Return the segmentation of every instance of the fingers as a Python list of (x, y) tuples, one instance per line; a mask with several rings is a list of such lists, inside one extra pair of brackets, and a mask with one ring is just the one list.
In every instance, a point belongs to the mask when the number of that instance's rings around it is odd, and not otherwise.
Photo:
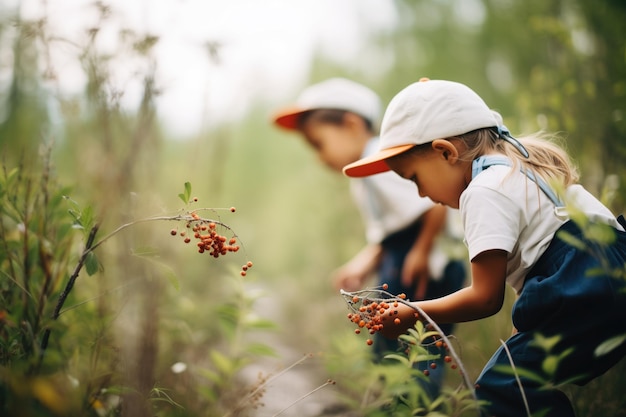
[(426, 275), (422, 275), (417, 279), (417, 284), (415, 296), (415, 300), (421, 300), (425, 299), (428, 286), (429, 277)]
[(414, 270), (410, 268), (404, 267), (402, 273), (401, 282), (404, 287), (409, 288), (415, 285), (414, 300), (422, 300), (425, 298), (429, 280), (430, 276), (427, 269), (422, 268), (418, 270)]

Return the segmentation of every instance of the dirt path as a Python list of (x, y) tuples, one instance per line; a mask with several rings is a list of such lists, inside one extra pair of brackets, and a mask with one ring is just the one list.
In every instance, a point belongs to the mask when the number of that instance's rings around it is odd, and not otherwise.
[[(242, 372), (242, 376), (248, 384), (253, 385), (259, 380), (259, 374), (269, 378), (265, 388), (265, 392), (261, 401), (264, 405), (254, 413), (254, 417), (272, 417), (276, 416), (287, 417), (348, 417), (348, 414), (342, 413), (336, 397), (336, 390), (334, 385), (328, 385), (320, 387), (328, 381), (328, 377), (323, 367), (322, 359), (311, 353), (290, 345), (289, 338), (281, 334), (281, 321), (285, 320), (286, 315), (282, 311), (279, 296), (266, 295), (255, 302), (255, 310), (263, 312), (262, 316), (276, 323), (279, 328), (276, 332), (265, 332), (255, 340), (266, 344), (274, 349), (278, 356), (271, 358), (265, 358), (250, 365)], [(266, 290), (267, 295), (272, 293)]]

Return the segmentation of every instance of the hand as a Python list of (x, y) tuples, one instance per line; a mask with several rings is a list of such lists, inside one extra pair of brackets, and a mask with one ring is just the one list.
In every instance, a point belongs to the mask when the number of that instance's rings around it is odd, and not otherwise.
[(380, 334), (386, 338), (391, 339), (397, 339), (401, 335), (407, 332), (408, 329), (413, 327), (417, 321), (416, 310), (404, 304), (400, 303), (397, 308), (398, 314), (396, 317), (400, 319), (400, 323), (396, 324), (390, 320), (386, 320), (381, 331), (380, 329)]
[(428, 283), (430, 277), (428, 265), (428, 253), (425, 253), (418, 248), (414, 248), (408, 252), (403, 265), (402, 272), (402, 284), (406, 287), (410, 287), (414, 282), (416, 285), (416, 290), (414, 296), (414, 300), (423, 300), (426, 294)]
[(377, 244), (372, 244), (366, 246), (349, 261), (333, 273), (333, 282), (336, 289), (343, 289), (347, 291), (354, 291), (362, 289), (363, 284), (379, 263), (382, 252), (382, 246)]
[(336, 290), (342, 289), (349, 292), (360, 290), (368, 276), (369, 271), (363, 270), (348, 263), (335, 271), (332, 276), (333, 284)]

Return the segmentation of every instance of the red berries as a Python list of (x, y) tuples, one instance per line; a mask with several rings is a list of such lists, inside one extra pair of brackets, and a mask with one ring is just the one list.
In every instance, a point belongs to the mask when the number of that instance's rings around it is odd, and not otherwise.
[[(357, 325), (356, 334), (360, 334), (362, 329), (366, 329), (371, 336), (382, 330), (386, 321), (391, 320), (393, 316), (397, 315), (398, 311), (385, 301), (373, 301), (367, 298), (361, 298), (355, 295), (351, 299), (351, 303), (360, 305), (354, 307), (354, 313), (348, 314), (348, 319)], [(396, 316), (392, 322), (399, 325), (400, 319)], [(369, 346), (372, 339), (367, 339), (366, 342)]]
[[(392, 329), (396, 326), (407, 325), (420, 318), (420, 314), (412, 309), (412, 314), (404, 310), (399, 310), (399, 304), (407, 304), (405, 294), (401, 294), (393, 298), (387, 298), (389, 293), (381, 293), (384, 285), (374, 289), (368, 289), (352, 293), (341, 290), (341, 293), (347, 303), (350, 310), (346, 317), (356, 326), (354, 333), (358, 336), (366, 331), (371, 335), (384, 330), (386, 325)], [(452, 369), (457, 369), (458, 365), (453, 358), (454, 354), (453, 348), (448, 346), (449, 340), (442, 334), (438, 333), (436, 325), (430, 321), (426, 323), (418, 323), (403, 341), (406, 355), (413, 361), (424, 362), (423, 375), (428, 376), (437, 369), (447, 364)], [(440, 359), (434, 360), (435, 356), (424, 357), (421, 353), (425, 349)], [(366, 343), (369, 347), (374, 344), (373, 337), (366, 338)], [(417, 359), (413, 354), (418, 353)], [(437, 348), (431, 352), (431, 348)]]
[[(175, 236), (179, 235), (183, 240), (187, 244), (191, 242), (192, 238), (197, 240), (196, 245), (198, 253), (206, 253), (215, 258), (225, 255), (230, 252), (238, 252), (240, 247), (237, 243), (237, 238), (235, 234), (229, 238), (220, 234), (218, 230), (218, 225), (224, 229), (231, 230), (228, 226), (220, 222), (202, 218), (193, 210), (183, 217), (186, 221), (185, 228), (190, 230), (189, 234), (184, 230), (180, 232), (175, 228), (170, 230), (170, 235)], [(252, 267), (252, 262), (249, 261), (241, 267), (240, 276), (247, 276), (246, 271)], [(231, 207), (230, 211), (235, 213), (235, 207)], [(192, 201), (196, 202), (198, 200), (195, 196)]]

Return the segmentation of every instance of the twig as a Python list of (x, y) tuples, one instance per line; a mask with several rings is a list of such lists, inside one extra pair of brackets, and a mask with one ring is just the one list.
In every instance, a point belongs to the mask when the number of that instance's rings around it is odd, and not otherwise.
[(273, 417), (277, 417), (297, 403), (323, 388), (328, 385), (334, 385), (335, 381), (329, 379), (325, 383), (321, 385), (304, 395), (299, 398), (283, 409), (277, 413), (272, 416)]
[(233, 412), (233, 410), (238, 410), (241, 405), (242, 405), (265, 387), (274, 380), (281, 376), (296, 366), (302, 363), (313, 356), (312, 354), (307, 354), (286, 368), (277, 373), (273, 375), (265, 381), (258, 386), (245, 397), (230, 411), (223, 416), (226, 417), (230, 416)]
[[(180, 215), (168, 216), (158, 216), (135, 220), (131, 222), (122, 225), (108, 234), (90, 248), (86, 249), (89, 253), (94, 250), (113, 236), (126, 228), (142, 223), (157, 221), (180, 221), (203, 222), (212, 222), (231, 231), (232, 231), (232, 228), (223, 222), (217, 220), (200, 218), (195, 218), (188, 214), (178, 214)], [(198, 209), (201, 210), (213, 210), (211, 209)]]
[[(233, 229), (221, 221), (203, 218), (189, 214), (179, 214), (172, 216), (157, 216), (140, 219), (121, 225), (98, 241), (94, 243), (97, 232), (99, 228), (97, 224), (91, 228), (83, 251), (75, 268), (58, 300), (52, 315), (52, 320), (57, 320), (61, 312), (61, 310), (79, 275), (86, 261), (89, 254), (112, 237), (128, 227), (142, 223), (156, 221), (177, 221), (200, 222), (212, 222), (231, 231)], [(41, 350), (40, 358), (42, 358), (48, 345), (51, 329), (47, 328), (44, 332), (40, 346)], [(204, 210), (213, 210), (211, 209), (199, 209), (193, 211)]]
[[(59, 317), (59, 314), (68, 296), (72, 289), (87, 258), (87, 257), (94, 247), (94, 242), (99, 226), (96, 224), (90, 231), (84, 250), (78, 262), (63, 291), (60, 295), (52, 315), (52, 319), (55, 320)], [(47, 347), (51, 330), (50, 328), (46, 328), (41, 343), (41, 355), (42, 357)]]
[(135, 279), (126, 283), (111, 289), (104, 291), (96, 296), (84, 300), (78, 303), (72, 305), (64, 309), (59, 312), (59, 316), (67, 312), (76, 308), (105, 296), (111, 293), (118, 291), (127, 287), (131, 285), (137, 284), (138, 280)]
[(513, 371), (515, 378), (520, 389), (525, 408), (528, 417), (532, 417), (525, 393), (520, 379), (515, 366), (514, 362), (507, 345), (502, 339), (500, 339), (501, 345), (502, 343), (503, 348), (506, 353)]

